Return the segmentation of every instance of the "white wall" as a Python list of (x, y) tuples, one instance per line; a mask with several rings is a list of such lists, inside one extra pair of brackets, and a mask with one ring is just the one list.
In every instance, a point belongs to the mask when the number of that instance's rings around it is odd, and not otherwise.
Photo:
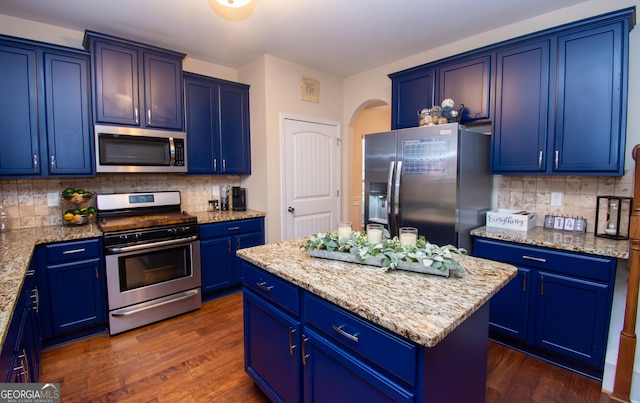
[[(343, 91), (341, 78), (269, 55), (264, 55), (239, 69), (239, 80), (251, 85), (251, 111), (252, 175), (244, 179), (243, 183), (247, 187), (249, 207), (266, 211), (267, 231), (266, 238), (268, 243), (282, 240), (282, 221), (286, 206), (282, 206), (281, 155), (281, 115), (285, 114), (330, 121), (340, 122), (342, 117), (342, 97)], [(319, 81), (319, 103), (301, 101), (301, 80), (302, 76), (313, 78)], [(254, 98), (254, 93), (260, 95)]]

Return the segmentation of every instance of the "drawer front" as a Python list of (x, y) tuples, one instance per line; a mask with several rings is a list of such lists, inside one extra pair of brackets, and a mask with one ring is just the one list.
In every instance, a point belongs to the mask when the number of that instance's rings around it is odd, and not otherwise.
[(512, 264), (518, 266), (525, 266), (605, 282), (612, 281), (615, 269), (616, 260), (612, 258), (560, 251), (552, 249), (477, 238), (474, 245), (474, 256), (480, 257)]
[(254, 218), (252, 219), (240, 220), (217, 223), (200, 225), (200, 237), (206, 239), (206, 238), (232, 235), (249, 232), (263, 231), (263, 218)]
[(303, 300), (303, 316), (305, 325), (311, 325), (331, 340), (357, 353), (362, 357), (387, 370), (394, 375), (411, 385), (415, 385), (417, 353), (414, 345), (382, 329), (377, 327), (334, 305), (311, 294), (304, 293)]
[(100, 239), (94, 239), (90, 240), (52, 244), (45, 245), (46, 255), (47, 264), (87, 259), (88, 258), (101, 257), (101, 246)]
[(242, 263), (243, 282), (244, 286), (248, 288), (287, 311), (296, 316), (300, 316), (300, 295), (298, 287), (267, 272), (247, 262)]

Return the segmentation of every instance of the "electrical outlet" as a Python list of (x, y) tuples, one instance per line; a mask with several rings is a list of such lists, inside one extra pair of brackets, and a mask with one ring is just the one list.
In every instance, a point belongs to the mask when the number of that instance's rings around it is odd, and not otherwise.
[(561, 192), (551, 192), (550, 205), (556, 207), (562, 206), (563, 202), (563, 193)]
[(219, 197), (220, 195), (220, 189), (219, 185), (214, 185), (212, 188), (212, 195), (215, 197)]
[(51, 207), (59, 206), (59, 194), (57, 193), (47, 193), (47, 204), (50, 208)]

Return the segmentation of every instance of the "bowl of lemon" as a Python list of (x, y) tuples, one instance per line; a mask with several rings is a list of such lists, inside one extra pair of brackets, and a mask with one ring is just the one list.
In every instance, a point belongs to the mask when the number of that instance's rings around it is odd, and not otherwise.
[(96, 209), (93, 205), (92, 200), (94, 193), (81, 189), (77, 189), (70, 187), (64, 190), (61, 194), (62, 204), (62, 213), (63, 223), (66, 225), (82, 225), (94, 221), (96, 213)]
[(62, 199), (70, 203), (80, 204), (92, 198), (93, 193), (82, 189), (76, 189), (69, 187), (62, 191), (61, 195)]

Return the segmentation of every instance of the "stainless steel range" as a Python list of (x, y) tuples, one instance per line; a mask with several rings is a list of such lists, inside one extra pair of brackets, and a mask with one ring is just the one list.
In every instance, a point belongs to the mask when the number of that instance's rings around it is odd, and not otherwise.
[(197, 309), (201, 308), (201, 273), (199, 232), (196, 217), (180, 211), (181, 197), (179, 191), (131, 193), (96, 195), (98, 225), (103, 232), (109, 313), (109, 330), (111, 335)]

